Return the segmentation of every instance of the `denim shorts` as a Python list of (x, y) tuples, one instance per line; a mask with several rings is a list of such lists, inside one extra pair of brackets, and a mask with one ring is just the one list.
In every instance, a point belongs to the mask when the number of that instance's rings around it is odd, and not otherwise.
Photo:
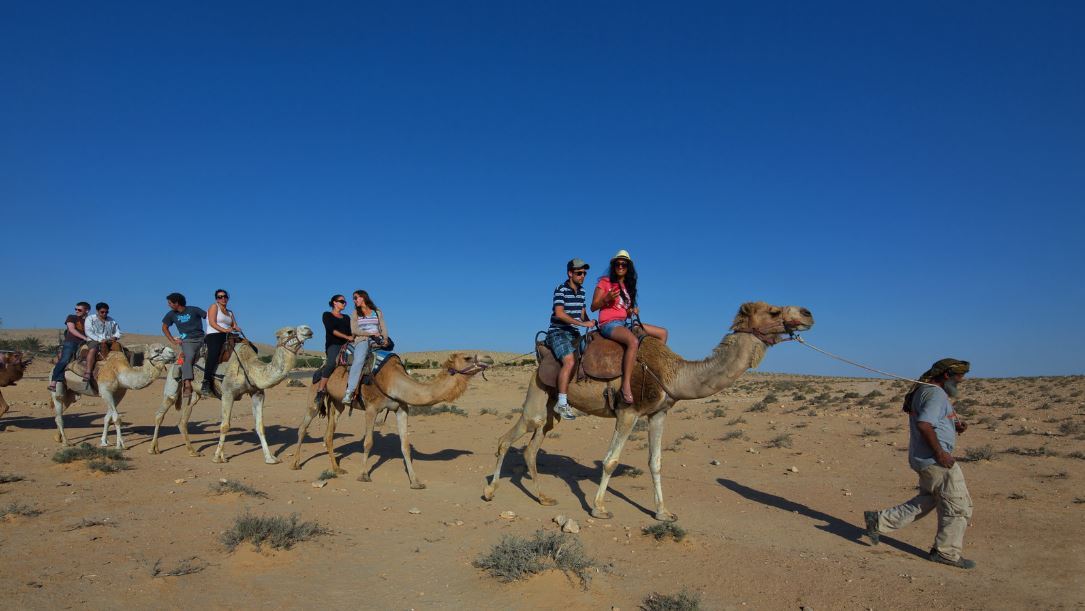
[(623, 319), (615, 319), (617, 320), (612, 320), (599, 326), (599, 331), (604, 338), (610, 339), (614, 329), (624, 326), (631, 329), (631, 325), (627, 324), (627, 321)]
[(574, 346), (580, 337), (578, 333), (565, 330), (551, 330), (547, 333), (546, 340), (546, 344), (554, 354), (555, 358), (560, 361), (566, 356), (574, 353)]

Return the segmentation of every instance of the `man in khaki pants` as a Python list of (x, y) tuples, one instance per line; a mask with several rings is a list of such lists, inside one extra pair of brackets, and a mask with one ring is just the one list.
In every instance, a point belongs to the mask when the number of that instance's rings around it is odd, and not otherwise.
[(903, 527), (937, 509), (938, 529), (929, 557), (933, 561), (964, 569), (975, 568), (975, 562), (961, 557), (965, 529), (972, 514), (972, 502), (965, 483), (963, 472), (952, 456), (958, 434), (963, 432), (968, 426), (958, 418), (950, 402), (958, 393), (957, 386), (971, 367), (968, 362), (947, 358), (938, 361), (918, 379), (925, 384), (916, 384), (905, 397), (904, 411), (909, 413), (910, 438), (908, 455), (910, 467), (919, 474), (919, 494), (905, 503), (885, 510), (864, 512), (867, 535), (874, 545), (878, 544), (880, 535)]

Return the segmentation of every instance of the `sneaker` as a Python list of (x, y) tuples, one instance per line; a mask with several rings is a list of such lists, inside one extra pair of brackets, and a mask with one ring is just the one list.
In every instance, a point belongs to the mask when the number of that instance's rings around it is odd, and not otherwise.
[(931, 561), (963, 569), (973, 569), (976, 565), (975, 561), (961, 557), (956, 560), (951, 560), (942, 556), (933, 549), (929, 553), (929, 558)]
[(879, 512), (875, 511), (865, 511), (864, 514), (866, 529), (865, 533), (870, 540), (872, 545), (878, 545), (880, 540), (879, 523)]
[(573, 420), (577, 417), (569, 405), (559, 405), (555, 406), (555, 410), (563, 420)]

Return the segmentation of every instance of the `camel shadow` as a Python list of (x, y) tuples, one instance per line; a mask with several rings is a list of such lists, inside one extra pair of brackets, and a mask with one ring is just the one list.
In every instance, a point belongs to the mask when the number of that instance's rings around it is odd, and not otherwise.
[[(46, 417), (16, 416), (12, 417), (5, 417), (0, 423), (0, 428), (12, 425), (24, 429), (43, 430), (56, 429), (55, 414), (50, 409), (50, 415)], [(79, 428), (89, 428), (96, 425), (100, 430), (104, 412), (96, 412), (78, 413), (66, 411), (63, 416), (65, 430)]]
[[(594, 467), (588, 467), (567, 456), (556, 454), (551, 454), (540, 448), (536, 460), (540, 477), (550, 475), (564, 482), (580, 503), (581, 507), (588, 514), (592, 509), (591, 503), (581, 484), (584, 480), (598, 484), (602, 471), (602, 460), (594, 460)], [(529, 490), (525, 482), (528, 472), (523, 456), (523, 448), (511, 447), (508, 451), (502, 471), (509, 473), (510, 482), (532, 499), (539, 500), (533, 492)], [(608, 494), (627, 503), (647, 515), (654, 517), (655, 512), (635, 501), (615, 487), (624, 478), (612, 477), (607, 489)], [(518, 455), (519, 461), (509, 463), (509, 456)], [(627, 465), (622, 464), (614, 473), (621, 473), (623, 469), (628, 469)]]
[[(324, 434), (318, 436), (311, 434), (307, 434), (306, 438), (302, 442), (302, 453), (310, 445), (320, 448), (316, 452), (302, 459), (299, 463), (299, 469), (304, 468), (307, 463), (314, 459), (327, 456), (327, 451), (324, 442)], [(334, 440), (352, 436), (351, 433), (337, 431), (333, 436), (333, 449), (335, 449), (339, 458), (343, 457), (344, 449), (350, 445), (350, 443), (337, 449)], [(296, 436), (295, 439), (288, 443), (283, 445), (274, 452), (274, 456), (279, 457), (290, 450), (297, 442)]]
[[(398, 433), (383, 434), (375, 431), (370, 456), (371, 460), (376, 456), (376, 460), (368, 470), (370, 474), (375, 473), (385, 462), (402, 459)], [(412, 461), (449, 461), (465, 455), (473, 455), (473, 451), (451, 448), (447, 448), (431, 453), (419, 451), (412, 443), (410, 447)], [(360, 457), (364, 451), (364, 436), (358, 436), (355, 440), (337, 447), (333, 443), (333, 447), (340, 461), (355, 454)], [(327, 457), (327, 450), (323, 443), (323, 435), (316, 439), (320, 450), (302, 460), (299, 465), (302, 469), (309, 461), (322, 457)], [(337, 431), (334, 435), (335, 439), (354, 436), (350, 433)], [(288, 450), (289, 446), (284, 445), (276, 455), (280, 454)], [(296, 444), (296, 436), (291, 442)]]
[[(253, 427), (240, 427), (232, 426), (224, 439), (224, 447), (232, 442), (241, 442), (245, 444), (246, 448), (236, 453), (231, 453), (230, 458), (243, 456), (252, 452), (262, 452), (258, 437)], [(264, 431), (269, 448), (278, 445), (284, 445), (296, 439), (296, 429), (280, 425), (271, 425), (265, 424)], [(217, 436), (196, 449), (201, 453), (218, 446)], [(218, 428), (217, 424), (213, 427)]]
[[(859, 545), (870, 546), (861, 539), (865, 534), (865, 529), (844, 520), (782, 497), (751, 488), (725, 478), (716, 478), (719, 484), (747, 499), (791, 513), (795, 513), (814, 520), (825, 523), (814, 527)], [(900, 551), (926, 559), (927, 552), (909, 544), (890, 538), (883, 534), (880, 541)]]

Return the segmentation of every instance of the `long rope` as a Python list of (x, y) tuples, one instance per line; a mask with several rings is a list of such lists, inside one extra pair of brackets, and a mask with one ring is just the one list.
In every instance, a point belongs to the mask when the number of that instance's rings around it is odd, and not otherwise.
[(832, 358), (851, 365), (898, 380), (911, 382), (931, 386), (937, 385), (901, 376), (900, 376), (855, 362), (819, 348), (805, 341), (802, 337), (796, 333), (792, 335), (796, 341), (816, 351), (826, 355)]

